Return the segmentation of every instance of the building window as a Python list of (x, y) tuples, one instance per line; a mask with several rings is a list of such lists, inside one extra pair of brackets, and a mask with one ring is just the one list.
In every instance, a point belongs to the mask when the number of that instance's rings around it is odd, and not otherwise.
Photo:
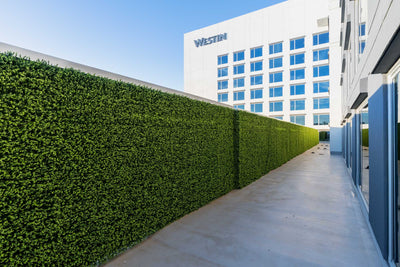
[(244, 91), (239, 91), (241, 92), (234, 92), (234, 101), (244, 100), (245, 96)]
[(290, 88), (290, 95), (304, 95), (305, 93), (305, 84), (300, 84), (298, 85), (291, 85)]
[(232, 55), (234, 56), (233, 60), (234, 62), (239, 61), (245, 60), (244, 59), (245, 56), (244, 51), (239, 51), (241, 52), (236, 52)]
[(223, 80), (225, 81), (218, 81), (218, 90), (227, 89), (228, 87), (228, 80)]
[(325, 81), (323, 82), (315, 82), (313, 85), (313, 93), (324, 93), (329, 92), (329, 81)]
[(313, 51), (313, 61), (318, 61), (325, 60), (329, 59), (329, 49), (323, 49), (321, 50)]
[(255, 104), (251, 104), (251, 112), (258, 113), (262, 113), (263, 111), (263, 104), (261, 103), (253, 103)]
[(366, 34), (366, 25), (367, 24), (363, 23), (359, 25), (359, 36), (365, 36)]
[(302, 38), (301, 38), (290, 40), (290, 50), (293, 50), (303, 48), (305, 47), (305, 41), (304, 37)]
[(291, 70), (290, 73), (290, 80), (295, 80), (304, 79), (305, 77), (305, 69), (299, 69), (295, 70)]
[(270, 112), (284, 111), (283, 110), (283, 102), (281, 101), (277, 102), (270, 102)]
[(270, 44), (269, 47), (269, 54), (273, 54), (280, 53), (283, 51), (283, 47), (282, 42), (278, 42), (280, 43)]
[(245, 106), (244, 104), (239, 104), (241, 105), (234, 105), (234, 109), (237, 109), (244, 110)]
[(228, 62), (228, 55), (220, 55), (222, 56), (218, 56), (218, 65), (225, 64), (229, 63)]
[(365, 48), (366, 42), (365, 40), (361, 41), (360, 40), (359, 47), (359, 54), (363, 54)]
[(290, 120), (293, 124), (294, 123), (301, 125), (305, 125), (305, 115), (298, 115), (294, 116), (290, 116)]
[(323, 65), (321, 66), (317, 66), (313, 68), (313, 77), (318, 77), (329, 76), (329, 65)]
[(280, 120), (283, 120), (283, 116), (272, 116), (274, 117), (270, 117), (273, 118)]
[(255, 76), (251, 76), (251, 85), (259, 85), (263, 84), (263, 75), (259, 75)]
[(254, 89), (256, 90), (251, 90), (251, 99), (262, 99), (263, 97), (263, 89)]
[(283, 66), (283, 62), (282, 57), (277, 58), (271, 59), (269, 61), (269, 68), (278, 68)]
[(324, 33), (318, 34), (317, 34), (313, 36), (313, 45), (318, 45), (322, 44), (329, 43), (329, 32)]
[(270, 73), (269, 76), (269, 82), (271, 83), (282, 82), (283, 80), (283, 73), (281, 72), (277, 72), (275, 73)]
[(361, 116), (361, 124), (369, 124), (368, 111), (362, 111)]
[(329, 114), (314, 114), (314, 123), (312, 124), (317, 125), (328, 125), (329, 123), (330, 117), (329, 119)]
[(239, 74), (245, 73), (244, 72), (244, 64), (240, 65), (237, 65), (233, 67), (234, 73), (234, 75)]
[(313, 104), (314, 104), (313, 107), (315, 109), (329, 109), (329, 98), (317, 98), (319, 99), (314, 99)]
[(305, 100), (291, 100), (290, 103), (290, 109), (291, 111), (300, 110), (305, 110)]
[(239, 88), (244, 87), (245, 83), (245, 79), (243, 78), (237, 78), (233, 80), (234, 82), (233, 87), (235, 88)]
[(221, 93), (223, 94), (218, 94), (218, 102), (227, 102), (228, 100), (228, 93)]
[(257, 47), (259, 48), (252, 48), (251, 51), (251, 58), (260, 57), (263, 55), (263, 50), (262, 50), (263, 48), (261, 47)]
[(305, 63), (305, 53), (300, 53), (302, 54), (290, 55), (290, 65), (302, 64)]
[(273, 97), (282, 97), (283, 95), (283, 88), (281, 87), (276, 87), (268, 89), (270, 90), (270, 94), (268, 95), (272, 98)]
[(252, 62), (251, 65), (251, 72), (257, 71), (261, 71), (263, 68), (263, 61), (260, 61), (256, 62)]
[(228, 75), (228, 67), (224, 68), (219, 68), (218, 71), (218, 77), (224, 77)]

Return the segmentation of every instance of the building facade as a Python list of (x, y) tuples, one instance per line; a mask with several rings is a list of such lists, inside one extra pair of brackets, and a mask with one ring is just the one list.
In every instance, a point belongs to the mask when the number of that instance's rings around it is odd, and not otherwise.
[[(236, 108), (319, 129), (321, 131), (329, 131), (330, 127), (340, 127), (341, 112), (340, 69), (340, 12), (338, 0), (290, 0), (254, 12), (185, 34), (184, 39), (184, 91), (231, 105)], [(340, 151), (341, 139), (337, 142), (336, 151)], [(331, 135), (332, 138), (341, 138), (340, 130), (336, 137)]]
[(342, 90), (342, 144), (343, 156), (354, 181), (355, 191), (362, 204), (363, 210), (382, 256), (390, 266), (400, 266), (400, 234), (399, 227), (400, 221), (399, 172), (399, 106), (400, 56), (400, 0), (383, 0), (379, 1), (371, 0), (341, 0), (341, 32), (342, 74), (341, 78)]

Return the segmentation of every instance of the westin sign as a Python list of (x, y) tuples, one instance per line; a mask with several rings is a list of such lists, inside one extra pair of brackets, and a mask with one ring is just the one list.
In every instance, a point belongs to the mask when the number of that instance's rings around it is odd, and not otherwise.
[(227, 33), (222, 34), (217, 35), (207, 38), (203, 38), (196, 40), (194, 40), (196, 47), (212, 44), (218, 42), (225, 40), (227, 40)]

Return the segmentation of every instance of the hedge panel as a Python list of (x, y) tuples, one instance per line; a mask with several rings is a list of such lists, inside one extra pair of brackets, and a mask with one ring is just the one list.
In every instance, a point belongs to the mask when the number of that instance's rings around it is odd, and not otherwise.
[(368, 128), (366, 129), (362, 129), (362, 146), (369, 147), (369, 130)]
[(231, 109), (182, 97), (82, 73), (76, 70), (64, 69), (15, 57), (10, 54), (0, 54), (0, 146), (2, 152), (0, 156), (0, 262), (4, 265), (87, 265), (106, 260), (125, 248), (129, 247), (182, 216), (233, 190), (234, 174), (233, 140), (233, 122), (233, 113)]
[(267, 173), (271, 170), (280, 166), (289, 160), (319, 143), (319, 136), (317, 130), (293, 124), (270, 118), (260, 116), (246, 112), (239, 111), (239, 187), (244, 187)]
[(99, 264), (137, 243), (175, 220), (236, 188), (245, 186), (318, 142), (318, 136), (315, 130), (183, 97), (54, 66), (17, 57), (10, 54), (0, 54), (0, 265), (66, 265), (70, 266)]

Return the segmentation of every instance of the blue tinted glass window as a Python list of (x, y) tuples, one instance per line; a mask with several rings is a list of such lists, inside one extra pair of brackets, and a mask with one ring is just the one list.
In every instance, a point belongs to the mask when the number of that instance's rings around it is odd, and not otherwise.
[(303, 115), (298, 115), (296, 116), (290, 116), (290, 120), (293, 124), (294, 123), (301, 125), (305, 125), (305, 116)]
[(234, 62), (244, 60), (244, 51), (239, 51), (241, 52), (235, 52), (234, 55)]
[(305, 55), (304, 53), (300, 53), (302, 54), (292, 55), (290, 57), (290, 65), (303, 64), (305, 61)]
[(317, 66), (313, 68), (313, 77), (316, 77), (329, 76), (329, 65), (324, 65), (322, 66)]
[(324, 81), (326, 82), (318, 82), (314, 83), (314, 88), (313, 92), (316, 93), (322, 93), (329, 92), (329, 81)]
[(251, 58), (260, 57), (262, 56), (262, 47), (258, 47), (260, 48), (252, 48), (251, 51)]
[(322, 76), (328, 76), (329, 74), (329, 65), (324, 65), (326, 66), (320, 66), (319, 69), (319, 74), (320, 78)]
[(329, 115), (327, 114), (315, 114), (314, 117), (314, 125), (328, 125), (329, 123)]
[(269, 67), (271, 68), (275, 68), (282, 67), (283, 65), (282, 57), (280, 57), (278, 58), (270, 59), (269, 63)]
[(319, 50), (319, 60), (325, 60), (329, 59), (329, 49), (322, 49), (324, 50)]
[(234, 66), (234, 74), (240, 74), (244, 73), (244, 64), (240, 65), (238, 65)]
[(359, 30), (359, 36), (365, 36), (366, 34), (366, 24), (364, 23), (360, 25)]
[(269, 54), (281, 53), (283, 51), (283, 47), (282, 42), (278, 43), (277, 43), (269, 45)]
[(328, 109), (329, 107), (329, 98), (320, 98), (318, 99), (314, 99), (314, 106), (313, 104), (314, 108), (315, 109)]
[(293, 100), (291, 101), (290, 102), (290, 110), (305, 110), (305, 100)]
[(296, 116), (296, 123), (300, 125), (305, 125), (305, 116), (303, 115), (301, 116)]
[(218, 81), (218, 90), (225, 89), (229, 88), (228, 87), (228, 80), (223, 80), (225, 81)]
[(290, 50), (293, 50), (303, 48), (305, 47), (305, 39), (303, 38), (299, 38), (297, 39), (291, 40), (290, 43)]
[(276, 87), (274, 88), (270, 88), (270, 97), (281, 97), (283, 94), (283, 88), (281, 87)]
[(251, 85), (259, 85), (263, 83), (263, 77), (262, 75), (258, 75), (256, 76), (252, 76), (251, 79)]
[(236, 78), (238, 79), (234, 79), (234, 88), (237, 88), (244, 87), (244, 78)]
[(318, 45), (318, 35), (314, 35), (313, 38), (313, 45)]
[(324, 44), (329, 42), (329, 33), (327, 32), (328, 33), (317, 34), (313, 36), (313, 45), (317, 45)]
[(325, 109), (329, 108), (329, 98), (321, 98), (319, 102), (319, 108), (321, 109)]
[(218, 94), (218, 102), (227, 102), (228, 100), (228, 93), (224, 93), (222, 94)]
[(244, 91), (240, 91), (242, 92), (234, 92), (234, 101), (243, 100), (244, 100), (245, 96), (244, 98)]
[(361, 123), (364, 124), (369, 124), (368, 111), (364, 112), (362, 112), (361, 115)]
[(321, 49), (323, 50), (313, 51), (313, 61), (317, 61), (330, 59), (329, 58), (329, 49)]
[(283, 102), (279, 101), (281, 102), (270, 102), (270, 112), (282, 111), (283, 109)]
[(257, 89), (255, 90), (251, 90), (251, 99), (262, 99), (263, 97), (263, 90), (261, 89)]
[(228, 63), (228, 55), (221, 55), (223, 56), (218, 56), (218, 65), (224, 64)]
[(366, 43), (365, 41), (361, 41), (360, 44), (359, 48), (359, 52), (361, 55), (364, 51)]
[(299, 84), (301, 85), (291, 85), (290, 88), (290, 95), (304, 95), (305, 93), (305, 85), (303, 84)]
[(274, 116), (276, 117), (271, 117), (279, 120), (283, 120), (283, 117), (281, 116)]
[(278, 72), (276, 73), (270, 73), (270, 83), (282, 82), (283, 78), (283, 76), (282, 72)]
[(252, 62), (251, 65), (251, 72), (258, 71), (262, 70), (263, 68), (263, 64), (262, 64), (263, 62), (261, 61), (257, 61), (259, 62)]
[(290, 79), (293, 80), (304, 79), (305, 77), (305, 69), (299, 69), (295, 70), (291, 70), (290, 73)]
[(227, 68), (222, 68), (218, 69), (218, 77), (224, 77), (228, 75), (228, 68), (226, 67)]
[(244, 104), (240, 104), (242, 105), (234, 105), (234, 108), (237, 109), (244, 110)]
[(259, 113), (263, 112), (263, 104), (261, 103), (257, 103), (255, 104), (251, 104), (251, 112)]

